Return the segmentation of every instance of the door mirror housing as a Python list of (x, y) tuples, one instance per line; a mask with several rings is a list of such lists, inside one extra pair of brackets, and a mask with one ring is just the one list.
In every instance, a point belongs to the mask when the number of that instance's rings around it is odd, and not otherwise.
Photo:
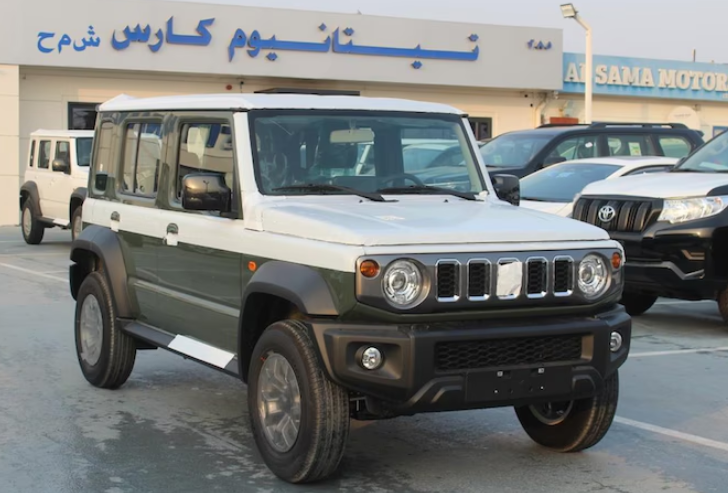
[(218, 211), (222, 213), (230, 212), (232, 199), (232, 190), (228, 188), (222, 175), (215, 173), (197, 173), (187, 175), (183, 178), (181, 196), (182, 207), (187, 210), (208, 211)]
[(510, 203), (511, 204), (517, 206), (520, 204), (520, 181), (518, 177), (511, 175), (499, 174), (501, 175), (493, 175), (491, 177), (496, 194), (500, 199)]
[(57, 172), (70, 173), (70, 166), (68, 161), (64, 159), (60, 158), (55, 158), (52, 163), (52, 171)]

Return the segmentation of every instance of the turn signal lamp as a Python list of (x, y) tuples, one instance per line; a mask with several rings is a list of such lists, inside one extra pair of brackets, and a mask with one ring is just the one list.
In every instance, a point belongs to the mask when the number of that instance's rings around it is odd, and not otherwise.
[(622, 263), (622, 257), (619, 252), (614, 252), (611, 258), (611, 264), (614, 269), (618, 269), (621, 267)]
[(380, 270), (380, 266), (376, 261), (372, 260), (364, 260), (360, 265), (360, 273), (365, 277), (369, 278), (373, 278), (377, 276)]

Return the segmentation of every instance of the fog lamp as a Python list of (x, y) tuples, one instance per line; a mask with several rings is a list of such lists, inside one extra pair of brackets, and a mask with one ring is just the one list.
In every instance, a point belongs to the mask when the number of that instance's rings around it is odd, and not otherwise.
[(620, 349), (621, 349), (623, 341), (622, 337), (620, 333), (616, 331), (615, 331), (611, 333), (610, 342), (610, 349), (612, 352), (616, 352)]
[(383, 358), (381, 352), (375, 347), (367, 347), (362, 353), (361, 359), (361, 363), (362, 367), (368, 370), (374, 370), (380, 367), (383, 362)]

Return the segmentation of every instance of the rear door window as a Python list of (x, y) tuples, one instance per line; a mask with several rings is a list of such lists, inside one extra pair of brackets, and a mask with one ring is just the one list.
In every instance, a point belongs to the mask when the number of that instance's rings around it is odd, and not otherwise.
[(658, 154), (648, 134), (628, 134), (624, 135), (609, 135), (607, 138), (608, 151), (610, 156), (653, 156)]
[(70, 164), (70, 145), (68, 141), (56, 141), (56, 148), (55, 155), (54, 159), (62, 160)]
[(547, 164), (557, 162), (560, 158), (563, 160), (569, 160), (593, 158), (600, 156), (598, 149), (598, 135), (583, 135), (566, 139), (557, 145), (555, 149), (550, 153), (546, 160)]
[(51, 150), (51, 140), (40, 140), (39, 150), (38, 167), (40, 169), (49, 169)]

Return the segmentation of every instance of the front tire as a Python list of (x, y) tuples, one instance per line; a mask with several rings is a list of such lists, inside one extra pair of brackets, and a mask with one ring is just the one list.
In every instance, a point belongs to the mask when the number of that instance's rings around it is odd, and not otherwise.
[(533, 441), (545, 447), (564, 453), (582, 451), (595, 445), (603, 438), (613, 422), (617, 407), (619, 391), (619, 383), (618, 372), (616, 372), (606, 379), (602, 388), (594, 397), (574, 401), (533, 406), (524, 406), (515, 408), (517, 416), (524, 430)]
[(136, 353), (136, 344), (134, 339), (122, 331), (117, 323), (113, 303), (105, 276), (100, 272), (96, 271), (89, 274), (84, 280), (78, 292), (75, 315), (75, 336), (77, 355), (82, 372), (87, 381), (96, 387), (108, 389), (116, 389), (124, 384), (133, 370)]
[(336, 471), (343, 455), (348, 437), (350, 423), (348, 394), (346, 390), (330, 380), (320, 366), (306, 325), (299, 321), (288, 320), (274, 323), (267, 328), (256, 344), (251, 359), (248, 381), (248, 405), (252, 431), (257, 446), (268, 468), (278, 477), (290, 483), (308, 483), (325, 479)]
[(35, 245), (40, 244), (43, 238), (45, 229), (38, 219), (39, 215), (32, 198), (27, 198), (23, 204), (21, 220), (21, 227), (24, 240), (27, 244)]
[(653, 306), (658, 297), (653, 295), (625, 292), (624, 292), (620, 301), (620, 302), (625, 308), (625, 309), (630, 316), (638, 316), (643, 314)]

